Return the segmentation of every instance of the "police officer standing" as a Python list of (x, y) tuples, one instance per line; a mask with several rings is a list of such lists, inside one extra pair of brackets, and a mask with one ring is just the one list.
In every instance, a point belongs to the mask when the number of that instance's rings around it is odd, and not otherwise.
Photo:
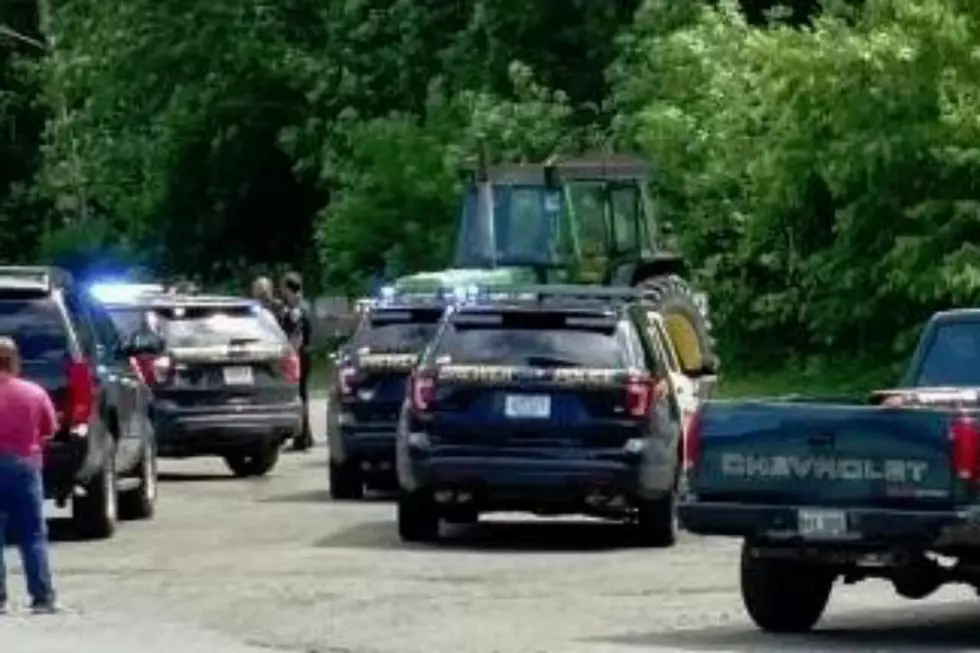
[(301, 433), (294, 439), (293, 449), (297, 451), (306, 451), (314, 445), (309, 420), (309, 399), (308, 388), (311, 364), (310, 345), (312, 333), (312, 325), (309, 306), (302, 295), (302, 278), (296, 272), (290, 272), (283, 277), (280, 290), (283, 304), (282, 315), (283, 329), (300, 357), (300, 382), (299, 386), (300, 396), (303, 403), (303, 417)]

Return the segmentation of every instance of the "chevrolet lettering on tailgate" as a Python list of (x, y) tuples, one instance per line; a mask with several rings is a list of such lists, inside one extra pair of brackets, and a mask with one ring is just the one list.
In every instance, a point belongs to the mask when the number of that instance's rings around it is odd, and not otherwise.
[(817, 456), (767, 456), (726, 453), (721, 456), (722, 475), (730, 477), (753, 478), (781, 478), (858, 481), (883, 480), (890, 483), (923, 483), (929, 467), (928, 462), (914, 459), (893, 459), (877, 460), (854, 458), (837, 458)]

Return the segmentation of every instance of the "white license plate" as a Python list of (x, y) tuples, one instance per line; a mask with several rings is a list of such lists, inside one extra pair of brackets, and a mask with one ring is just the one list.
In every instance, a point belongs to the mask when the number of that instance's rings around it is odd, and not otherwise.
[(224, 380), (226, 385), (254, 385), (254, 380), (253, 371), (251, 367), (225, 367), (223, 371)]
[(801, 536), (808, 538), (839, 539), (847, 537), (849, 532), (847, 514), (844, 510), (799, 509), (798, 514), (798, 530)]
[(548, 395), (506, 395), (505, 400), (505, 415), (509, 418), (515, 418), (520, 419), (524, 418), (541, 419), (549, 418), (551, 413), (551, 397)]

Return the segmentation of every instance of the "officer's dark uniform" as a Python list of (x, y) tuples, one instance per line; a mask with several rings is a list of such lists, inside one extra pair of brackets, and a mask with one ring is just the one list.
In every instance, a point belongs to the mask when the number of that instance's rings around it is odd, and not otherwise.
[(299, 390), (301, 399), (303, 403), (303, 412), (302, 431), (294, 441), (294, 448), (301, 450), (308, 449), (313, 445), (313, 441), (309, 422), (309, 401), (308, 386), (311, 364), (311, 358), (309, 347), (312, 335), (312, 327), (309, 305), (303, 299), (297, 307), (291, 307), (281, 304), (276, 312), (281, 326), (298, 353), (300, 360), (300, 377)]

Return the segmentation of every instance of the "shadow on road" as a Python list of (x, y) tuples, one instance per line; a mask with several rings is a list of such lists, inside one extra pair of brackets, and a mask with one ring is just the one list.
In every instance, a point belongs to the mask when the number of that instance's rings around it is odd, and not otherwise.
[(392, 503), (395, 499), (395, 494), (380, 492), (368, 492), (362, 499), (346, 501), (332, 499), (328, 488), (275, 495), (261, 499), (262, 503), (329, 503), (346, 505)]
[(58, 517), (47, 520), (49, 540), (53, 543), (57, 543), (78, 542), (83, 541), (77, 534), (73, 526), (72, 518), (68, 517)]
[(251, 480), (238, 478), (230, 473), (188, 473), (158, 472), (158, 480), (161, 482), (221, 482)]
[(354, 548), (373, 549), (438, 548), (451, 551), (491, 551), (520, 553), (563, 552), (574, 553), (603, 552), (635, 547), (636, 543), (629, 530), (620, 524), (545, 521), (541, 522), (523, 522), (489, 521), (470, 526), (456, 525), (444, 525), (440, 542), (434, 545), (411, 545), (401, 542), (397, 532), (394, 510), (391, 521), (362, 523), (334, 534), (317, 542), (316, 546), (326, 548)]
[(641, 647), (674, 647), (679, 650), (742, 652), (767, 650), (784, 652), (805, 651), (865, 652), (871, 651), (976, 651), (980, 646), (980, 607), (970, 602), (956, 605), (910, 605), (909, 609), (865, 610), (825, 621), (825, 625), (806, 635), (769, 635), (749, 626), (721, 626), (671, 632), (632, 635), (602, 639), (603, 642)]

